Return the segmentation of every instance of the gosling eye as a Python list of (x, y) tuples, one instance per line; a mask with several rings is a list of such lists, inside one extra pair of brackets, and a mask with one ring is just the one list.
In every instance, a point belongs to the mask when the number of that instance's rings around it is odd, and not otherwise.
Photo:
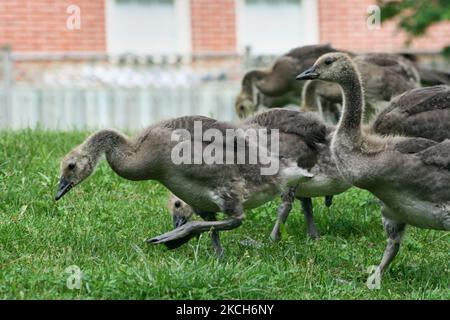
[(330, 65), (335, 61), (331, 58), (328, 58), (324, 61), (325, 65)]
[(69, 163), (68, 168), (70, 169), (68, 170), (73, 170), (76, 166), (76, 164), (74, 163)]
[(239, 111), (244, 111), (245, 109), (244, 105), (240, 105), (239, 109), (241, 110)]
[(180, 201), (176, 201), (174, 204), (176, 208), (180, 208), (181, 206), (181, 202)]

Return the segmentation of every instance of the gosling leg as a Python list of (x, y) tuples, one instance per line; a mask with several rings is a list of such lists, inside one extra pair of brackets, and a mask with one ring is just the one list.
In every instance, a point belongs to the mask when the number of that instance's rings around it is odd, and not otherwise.
[(230, 216), (229, 219), (221, 221), (198, 221), (190, 222), (180, 227), (151, 239), (146, 240), (147, 243), (154, 244), (165, 244), (170, 249), (175, 249), (187, 242), (192, 238), (200, 234), (211, 230), (218, 231), (235, 229), (241, 225), (245, 217), (245, 214), (239, 201), (229, 198), (225, 198), (224, 201), (223, 212)]
[(278, 213), (277, 211), (278, 216), (277, 220), (271, 233), (271, 239), (274, 241), (279, 241), (281, 237), (281, 225), (284, 224), (287, 219), (292, 208), (292, 204), (295, 199), (295, 195), (297, 187), (292, 185), (282, 196), (282, 202), (278, 208)]
[(324, 202), (326, 207), (330, 207), (332, 205), (333, 197), (334, 196), (325, 196), (324, 198)]
[[(223, 248), (221, 245), (219, 232), (214, 229), (210, 232), (210, 235), (212, 246), (216, 255), (219, 259), (223, 258), (224, 252)], [(196, 212), (200, 217), (206, 221), (217, 221), (216, 213), (212, 212), (196, 211)]]
[(394, 221), (387, 218), (383, 217), (383, 223), (385, 231), (388, 237), (388, 242), (381, 262), (373, 274), (368, 277), (367, 281), (367, 285), (369, 289), (379, 289), (380, 287), (382, 277), (384, 273), (387, 269), (399, 251), (401, 243), (405, 230), (406, 225), (402, 223), (398, 223)]
[(302, 206), (307, 225), (307, 234), (313, 239), (317, 239), (319, 238), (319, 234), (317, 230), (316, 226), (314, 222), (313, 211), (312, 199), (310, 198), (299, 198), (300, 201)]

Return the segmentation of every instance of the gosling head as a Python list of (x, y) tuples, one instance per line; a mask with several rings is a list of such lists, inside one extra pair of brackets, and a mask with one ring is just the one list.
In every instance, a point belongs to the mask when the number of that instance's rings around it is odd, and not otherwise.
[(194, 213), (192, 207), (190, 206), (182, 200), (175, 196), (174, 194), (170, 193), (167, 204), (168, 209), (173, 221), (173, 225), (174, 229), (179, 227), (187, 223), (190, 219)]
[(309, 68), (302, 73), (297, 76), (295, 80), (309, 80), (318, 79), (331, 82), (344, 83), (350, 80), (354, 79), (356, 69), (354, 64), (352, 60), (349, 55), (345, 53), (336, 52), (334, 53), (330, 53), (323, 55), (315, 62), (313, 66)]
[(240, 95), (236, 98), (235, 105), (235, 109), (236, 113), (240, 119), (245, 119), (250, 116), (256, 112), (256, 106), (252, 100), (248, 97)]
[(59, 200), (69, 191), (75, 186), (80, 183), (84, 180), (91, 175), (94, 170), (95, 166), (95, 162), (81, 147), (77, 147), (65, 156), (61, 162), (60, 169), (61, 172), (59, 185), (58, 190), (55, 197), (55, 200)]

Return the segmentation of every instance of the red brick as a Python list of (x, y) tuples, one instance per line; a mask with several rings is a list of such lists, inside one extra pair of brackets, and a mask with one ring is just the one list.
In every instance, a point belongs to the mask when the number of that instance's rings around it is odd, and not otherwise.
[[(394, 22), (389, 22), (382, 25), (381, 29), (377, 30), (370, 30), (366, 28), (367, 11), (368, 5), (375, 4), (376, 0), (343, 0), (338, 2), (334, 0), (319, 0), (319, 19), (320, 41), (323, 43), (332, 43), (334, 47), (342, 49), (357, 51), (400, 51), (405, 48), (406, 35), (402, 32), (398, 32), (397, 28)], [(444, 22), (433, 26), (429, 29), (426, 35), (417, 39), (412, 42), (410, 49), (437, 51), (450, 44), (450, 22)]]
[[(33, 1), (27, 0), (0, 0), (0, 46), (10, 44), (15, 51), (36, 51), (45, 52), (68, 51), (106, 51), (106, 46), (104, 0), (37, 0)], [(69, 15), (66, 11), (70, 4), (78, 5), (81, 10), (81, 30), (68, 30), (65, 25)]]
[(194, 53), (197, 52), (236, 52), (236, 13), (235, 0), (191, 0), (192, 45)]

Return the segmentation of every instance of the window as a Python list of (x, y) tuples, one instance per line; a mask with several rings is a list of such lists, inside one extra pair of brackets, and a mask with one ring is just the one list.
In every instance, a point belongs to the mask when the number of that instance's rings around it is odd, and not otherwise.
[(239, 0), (239, 17), (238, 26), (239, 49), (243, 51), (246, 46), (251, 46), (252, 53), (259, 54), (279, 54), (284, 53), (293, 48), (304, 45), (313, 44), (318, 42), (317, 0)]
[(189, 43), (183, 37), (189, 37), (189, 28), (184, 24), (189, 20), (189, 16), (183, 18), (182, 15), (189, 15), (189, 10), (187, 1), (183, 0), (111, 0), (107, 2), (107, 24), (108, 46), (109, 52), (116, 54), (126, 53), (141, 54), (179, 54), (186, 53), (187, 48), (185, 43)]

